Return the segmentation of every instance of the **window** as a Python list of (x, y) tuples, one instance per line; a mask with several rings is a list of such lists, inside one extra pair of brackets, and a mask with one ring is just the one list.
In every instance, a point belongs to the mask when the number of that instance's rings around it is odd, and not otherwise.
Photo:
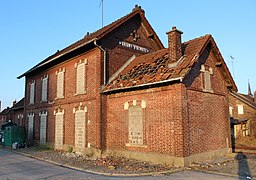
[(56, 71), (57, 77), (57, 98), (64, 98), (64, 78), (65, 68), (61, 69), (61, 67), (57, 73)]
[(142, 108), (138, 106), (132, 106), (128, 108), (129, 120), (129, 142), (130, 144), (141, 145), (143, 144), (143, 133), (142, 112)]
[(35, 81), (33, 80), (30, 84), (30, 99), (29, 104), (34, 104), (34, 101), (35, 97), (34, 99), (35, 91)]
[(238, 107), (238, 113), (239, 115), (244, 114), (244, 111), (243, 106), (244, 105), (240, 104), (236, 106)]
[(127, 109), (128, 111), (128, 119), (129, 143), (126, 145), (133, 146), (142, 146), (144, 145), (143, 128), (143, 109), (146, 108), (146, 102), (142, 100), (134, 100), (131, 102), (126, 102), (124, 105), (124, 109)]
[(85, 85), (86, 77), (85, 79), (86, 68), (85, 64), (87, 64), (87, 59), (83, 60), (81, 60), (77, 63), (75, 64), (76, 70), (76, 94), (82, 94), (86, 93)]
[(42, 80), (42, 93), (41, 100), (42, 102), (46, 102), (47, 100), (47, 95), (48, 91), (47, 93), (48, 89), (47, 91), (48, 85), (48, 75), (47, 75), (43, 77)]
[(30, 142), (33, 141), (34, 126), (34, 113), (29, 113), (28, 116), (28, 139)]
[(23, 114), (18, 114), (18, 123), (17, 123), (19, 126), (23, 126)]
[(211, 75), (213, 75), (213, 70), (210, 66), (209, 69), (210, 70), (206, 70), (204, 65), (201, 65), (201, 72), (203, 72), (204, 76), (204, 91), (207, 92), (213, 92), (211, 85)]
[(233, 107), (231, 106), (229, 106), (229, 109), (230, 117), (233, 117)]
[(62, 148), (63, 144), (63, 134), (64, 118), (64, 110), (58, 109), (56, 113), (54, 113), (55, 115), (55, 147), (56, 149), (61, 148)]
[(39, 113), (40, 119), (40, 144), (45, 144), (46, 142), (46, 134), (47, 118), (47, 112), (45, 111), (41, 111), (43, 112)]
[(82, 108), (81, 104), (78, 108), (79, 109), (74, 108), (73, 111), (75, 115), (75, 147), (78, 148), (83, 148), (85, 147), (85, 143), (86, 137), (85, 139), (86, 131), (86, 117), (87, 107)]

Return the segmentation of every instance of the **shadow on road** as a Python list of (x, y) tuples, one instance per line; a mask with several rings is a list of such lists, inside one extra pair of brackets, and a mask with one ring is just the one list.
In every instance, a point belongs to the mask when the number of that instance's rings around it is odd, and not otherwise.
[(241, 152), (239, 152), (236, 156), (237, 161), (238, 159), (238, 170), (239, 180), (252, 179), (252, 177), (249, 166), (248, 165), (247, 156), (245, 155)]

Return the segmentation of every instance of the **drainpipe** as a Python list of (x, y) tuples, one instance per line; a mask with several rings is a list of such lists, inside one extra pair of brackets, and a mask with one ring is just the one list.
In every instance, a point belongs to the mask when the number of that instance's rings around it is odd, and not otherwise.
[(108, 84), (107, 83), (106, 67), (106, 54), (107, 56), (106, 50), (104, 50), (101, 46), (96, 43), (96, 40), (94, 40), (94, 45), (98, 47), (100, 50), (104, 52), (104, 85)]
[[(102, 136), (106, 134), (104, 133), (103, 132), (103, 125), (104, 123), (103, 118), (104, 114), (103, 107), (106, 105), (102, 102), (104, 101), (104, 96), (100, 94), (100, 155), (102, 156), (104, 148), (103, 146), (104, 142), (104, 137)], [(94, 40), (94, 45), (100, 49), (102, 52), (103, 50), (104, 56), (104, 61), (103, 59), (104, 67), (104, 85), (103, 83), (104, 87), (107, 83), (107, 76), (106, 71), (107, 73), (106, 66), (106, 57), (107, 55), (106, 50), (104, 50), (101, 46), (97, 44), (96, 40)], [(105, 109), (106, 111), (106, 108)]]

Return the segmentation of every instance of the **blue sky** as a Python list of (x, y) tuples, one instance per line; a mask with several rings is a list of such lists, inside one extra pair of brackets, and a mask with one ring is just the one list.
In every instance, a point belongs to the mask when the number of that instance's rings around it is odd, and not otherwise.
[[(24, 90), (25, 78), (19, 80), (15, 78), (50, 55), (80, 39), (88, 32), (93, 32), (101, 27), (101, 15), (100, 0), (46, 0), (42, 1), (26, 0), (22, 1), (18, 0), (10, 0), (6, 1), (2, 0), (0, 4), (0, 99), (2, 102), (2, 109), (7, 106), (11, 106), (13, 100), (20, 100), (24, 95)], [(247, 84), (249, 78), (252, 91), (256, 90), (256, 58), (254, 52), (256, 52), (256, 0), (216, 0), (212, 1), (200, 0), (187, 0), (179, 1), (161, 0), (157, 1), (143, 0), (104, 0), (104, 26), (131, 12), (131, 11), (137, 3), (145, 10), (147, 18), (166, 47), (167, 43), (167, 36), (165, 33), (175, 26), (183, 32), (183, 42), (207, 34), (212, 34), (232, 74), (233, 72), (230, 55), (235, 58), (234, 63), (235, 80), (240, 93), (247, 93)]]

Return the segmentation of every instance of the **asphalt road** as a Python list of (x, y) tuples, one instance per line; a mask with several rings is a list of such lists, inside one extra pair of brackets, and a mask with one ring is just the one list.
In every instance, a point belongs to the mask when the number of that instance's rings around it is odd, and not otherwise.
[(146, 179), (153, 180), (153, 179), (164, 180), (170, 179), (181, 180), (213, 180), (217, 179), (220, 180), (235, 180), (239, 179), (239, 178), (210, 174), (192, 171), (188, 171), (176, 173), (170, 175), (156, 176), (132, 177), (112, 177), (92, 174), (56, 165), (25, 156), (6, 150), (0, 148), (0, 180), (115, 180), (119, 179), (140, 180)]

